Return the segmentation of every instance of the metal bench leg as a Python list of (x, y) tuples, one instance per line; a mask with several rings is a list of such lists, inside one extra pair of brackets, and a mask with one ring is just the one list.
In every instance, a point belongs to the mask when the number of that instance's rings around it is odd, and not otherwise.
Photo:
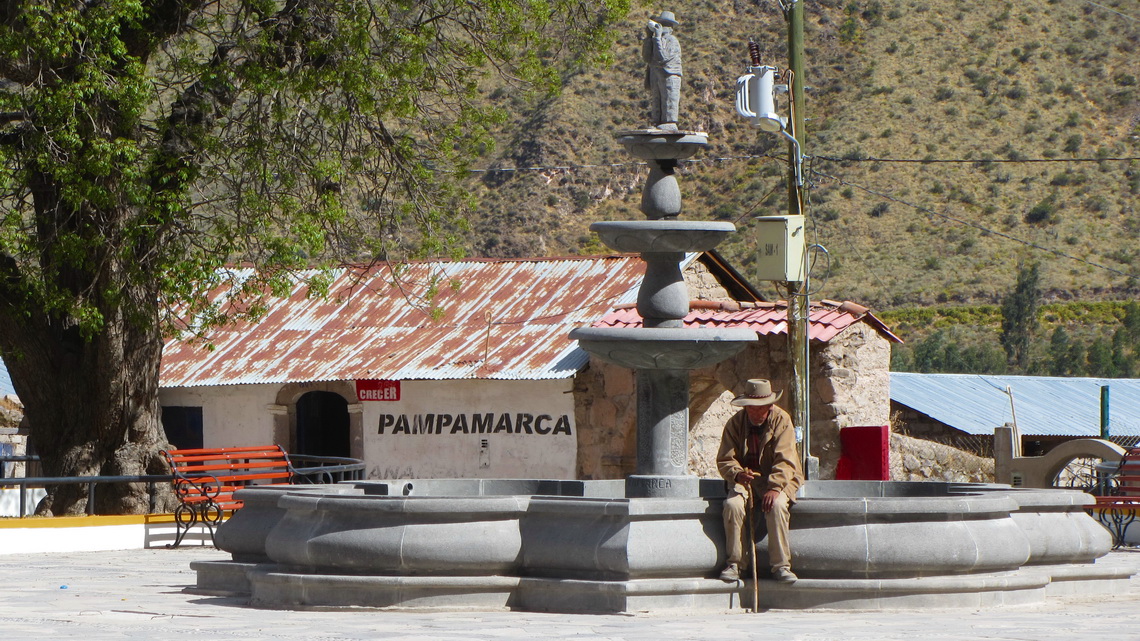
[(198, 522), (199, 518), (198, 513), (194, 506), (186, 504), (180, 504), (175, 510), (174, 515), (177, 529), (175, 542), (165, 545), (169, 549), (173, 549), (179, 547), (185, 536), (191, 528)]
[(1110, 531), (1113, 537), (1113, 549), (1118, 549), (1125, 545), (1125, 537), (1128, 527), (1137, 518), (1135, 510), (1131, 509), (1126, 510), (1120, 509), (1108, 508), (1100, 511), (1098, 519), (1103, 526)]

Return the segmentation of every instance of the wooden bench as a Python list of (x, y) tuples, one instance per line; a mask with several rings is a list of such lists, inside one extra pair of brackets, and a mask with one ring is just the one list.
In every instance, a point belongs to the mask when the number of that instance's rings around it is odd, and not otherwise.
[(177, 526), (176, 540), (168, 548), (178, 547), (193, 526), (200, 523), (207, 527), (213, 542), (216, 525), (220, 523), (224, 516), (241, 508), (243, 503), (233, 497), (235, 491), (253, 485), (279, 485), (293, 483), (296, 472), (282, 446), (266, 446), (168, 450), (162, 452), (172, 470), (174, 488), (180, 502), (174, 513)]
[(1140, 446), (1127, 451), (1121, 460), (1116, 472), (1109, 479), (1109, 494), (1096, 496), (1095, 510), (1101, 523), (1112, 533), (1114, 550), (1125, 544), (1125, 535), (1130, 524), (1137, 520), (1137, 515), (1140, 510)]

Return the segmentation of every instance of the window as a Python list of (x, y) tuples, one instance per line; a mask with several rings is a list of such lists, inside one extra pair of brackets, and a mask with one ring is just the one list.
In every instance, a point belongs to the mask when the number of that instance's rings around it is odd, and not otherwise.
[(162, 423), (168, 440), (175, 449), (194, 449), (203, 447), (203, 420), (202, 407), (194, 406), (164, 406), (162, 410)]

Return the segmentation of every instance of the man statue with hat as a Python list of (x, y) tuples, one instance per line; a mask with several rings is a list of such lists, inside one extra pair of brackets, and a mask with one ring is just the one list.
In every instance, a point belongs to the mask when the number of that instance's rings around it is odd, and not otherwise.
[(731, 404), (744, 408), (728, 420), (724, 429), (717, 459), (718, 470), (730, 488), (723, 507), (723, 518), (726, 536), (727, 563), (719, 577), (727, 582), (740, 580), (746, 544), (751, 558), (756, 541), (746, 540), (745, 518), (756, 518), (746, 507), (752, 502), (763, 512), (768, 534), (768, 555), (773, 578), (781, 582), (794, 582), (797, 578), (791, 569), (791, 552), (788, 539), (790, 508), (804, 479), (796, 446), (794, 427), (788, 412), (774, 405), (783, 393), (773, 393), (770, 381), (763, 379), (747, 380), (745, 393), (735, 398)]
[(676, 131), (677, 127), (682, 70), (680, 46), (672, 28), (679, 24), (671, 11), (662, 11), (659, 17), (649, 19), (646, 29), (647, 35), (643, 41), (642, 51), (643, 59), (647, 64), (645, 86), (651, 91), (651, 119), (660, 129)]

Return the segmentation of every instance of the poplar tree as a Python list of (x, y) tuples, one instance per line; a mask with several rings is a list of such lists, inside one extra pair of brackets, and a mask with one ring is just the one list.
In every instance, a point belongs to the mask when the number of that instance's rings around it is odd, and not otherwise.
[[(469, 206), (455, 182), (503, 117), (482, 94), (495, 84), (545, 92), (555, 88), (562, 73), (606, 50), (609, 24), (625, 13), (628, 0), (26, 0), (0, 4), (0, 349), (31, 426), (31, 441), (48, 476), (163, 474), (157, 393), (162, 342), (173, 331), (196, 331), (260, 309), (256, 298), (287, 282), (292, 270), (317, 264), (446, 254)], [(104, 487), (97, 496), (99, 513), (139, 513), (147, 508), (143, 487)], [(239, 284), (238, 299), (221, 304), (207, 295), (235, 261), (256, 265), (263, 277)], [(58, 515), (83, 512), (88, 499), (84, 485), (54, 488), (41, 511)]]
[(1003, 299), (1001, 308), (1002, 320), (999, 340), (1006, 353), (1008, 361), (1011, 365), (1022, 371), (1026, 369), (1029, 359), (1029, 349), (1032, 337), (1039, 325), (1038, 312), (1040, 306), (1041, 294), (1039, 287), (1039, 263), (1020, 266), (1017, 276), (1015, 287)]

